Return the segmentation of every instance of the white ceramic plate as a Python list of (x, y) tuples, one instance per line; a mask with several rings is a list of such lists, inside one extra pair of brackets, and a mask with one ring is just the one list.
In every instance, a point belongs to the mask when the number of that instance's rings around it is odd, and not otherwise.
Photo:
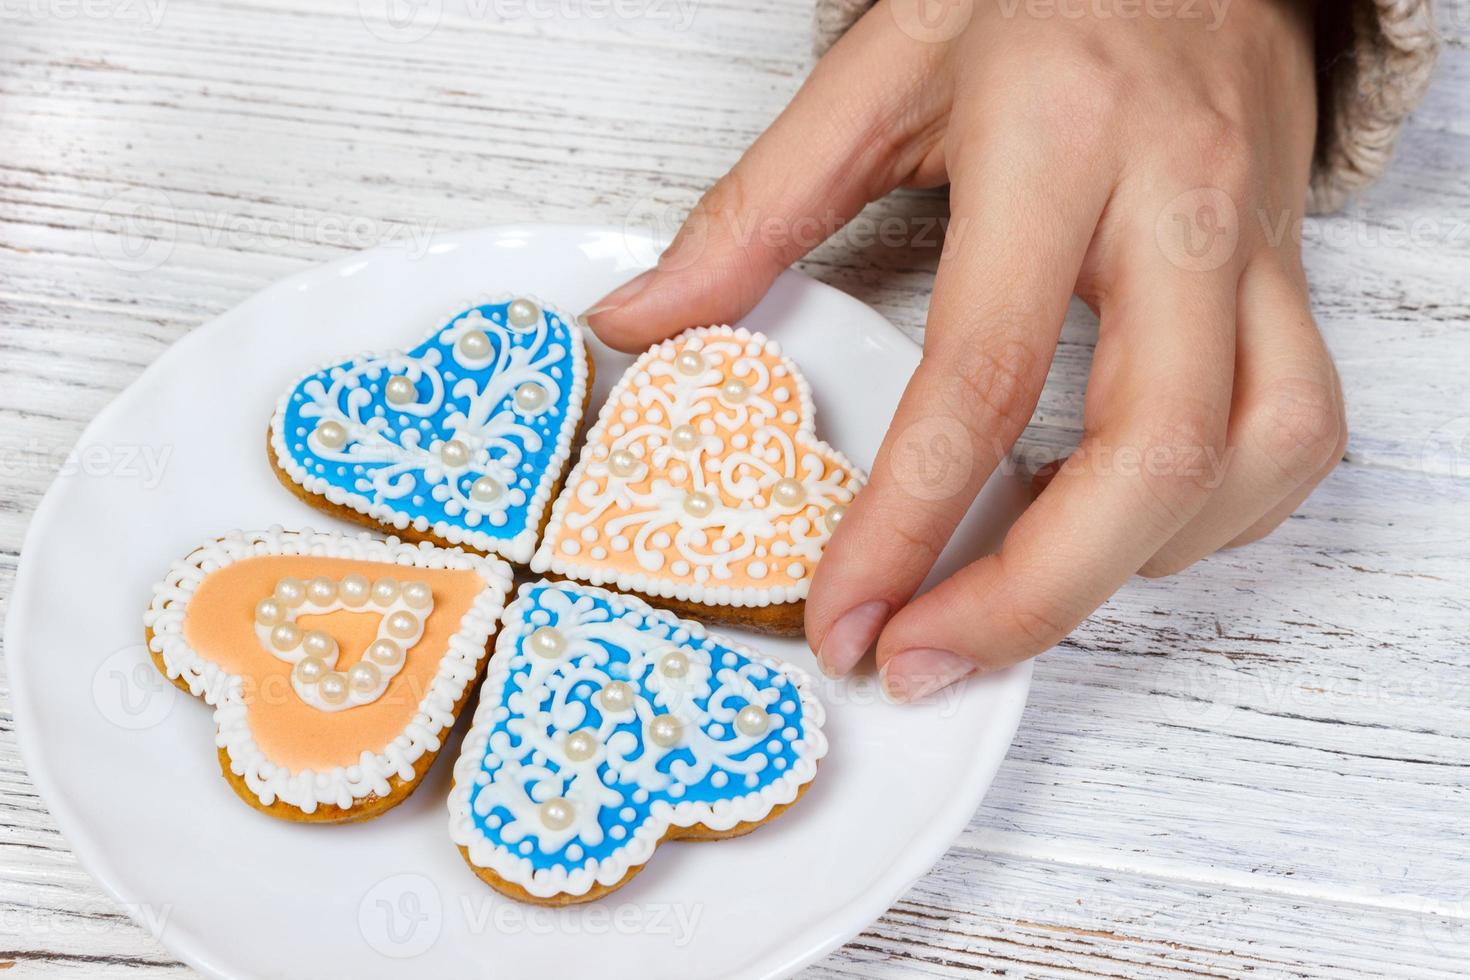
[[(657, 254), (648, 238), (615, 229), (525, 226), (446, 236), (421, 257), (390, 249), (366, 253), (286, 279), (180, 340), (99, 416), (81, 437), (74, 463), (38, 507), (26, 543), (4, 636), (20, 739), (31, 773), (67, 839), (91, 873), (174, 953), (206, 973), (229, 977), (462, 977), (761, 978), (788, 975), (862, 931), (937, 861), (971, 816), (1004, 756), (1024, 705), (1031, 671), (1019, 667), (918, 706), (891, 706), (878, 695), (874, 675), (821, 683), (832, 748), (811, 790), (793, 811), (740, 841), (665, 845), (635, 882), (599, 903), (554, 912), (502, 899), (473, 877), (447, 836), (446, 798), (459, 731), (412, 798), (382, 818), (351, 827), (299, 826), (270, 819), (244, 805), (219, 775), (210, 709), (165, 684), (146, 660), (141, 619), (152, 585), (175, 559), (212, 534), (234, 528), (335, 524), (280, 488), (267, 463), (264, 434), (274, 400), (306, 368), (362, 350), (411, 344), (449, 307), (482, 294), (525, 292), (572, 312), (584, 308)], [(788, 272), (744, 323), (777, 338), (814, 384), (820, 435), (864, 465), (870, 464), (919, 350), (870, 307), (806, 277)], [(1021, 492), (1011, 481), (992, 480), (943, 565), (949, 568), (995, 541), (1016, 510)], [(593, 410), (630, 359), (594, 345), (598, 374)], [(801, 642), (743, 638), (816, 674), (814, 658)]]

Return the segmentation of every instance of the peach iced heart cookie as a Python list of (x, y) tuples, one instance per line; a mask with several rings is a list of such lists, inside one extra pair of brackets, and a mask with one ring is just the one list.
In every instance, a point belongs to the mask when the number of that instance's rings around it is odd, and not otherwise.
[(375, 817), (408, 797), (430, 765), (481, 674), (511, 583), (510, 568), (501, 560), (373, 536), (273, 530), (230, 533), (203, 545), (174, 565), (158, 586), (145, 619), (149, 649), (157, 666), (172, 682), (214, 706), (219, 762), (232, 788), (251, 805), (271, 815), (297, 821), (346, 822)]
[(842, 454), (816, 438), (810, 388), (793, 363), (763, 334), (721, 326), (691, 329), (641, 355), (614, 387), (558, 500), (531, 568), (640, 595), (688, 615), (774, 633), (799, 634), (810, 578), (835, 525), (865, 478)]

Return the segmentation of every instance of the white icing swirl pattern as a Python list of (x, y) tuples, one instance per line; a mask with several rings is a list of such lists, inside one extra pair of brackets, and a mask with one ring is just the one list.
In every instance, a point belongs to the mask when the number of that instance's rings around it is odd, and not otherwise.
[(284, 394), (271, 421), (271, 451), (282, 470), (302, 488), (396, 528), (430, 532), (445, 541), (524, 562), (530, 558), (551, 489), (569, 457), (586, 395), (587, 366), (582, 334), (576, 324), (528, 299), (501, 300), (461, 311), (410, 351), (362, 356), (307, 375)]
[(450, 799), (452, 837), (467, 849), (469, 860), (539, 897), (586, 895), (595, 885), (611, 886), (647, 859), (671, 827), (703, 826), (718, 832), (765, 819), (775, 807), (792, 802), (826, 752), (822, 710), (802, 672), (705, 632), (701, 626), (652, 609), (637, 599), (569, 583), (526, 584), (508, 609), (475, 721), (455, 770), (456, 785)]
[(850, 461), (815, 438), (810, 389), (793, 364), (764, 336), (742, 329), (708, 327), (690, 330), (642, 355), (610, 394), (554, 512), (531, 568), (648, 594), (709, 603), (756, 606), (804, 599), (811, 575), (843, 511), (863, 484), (863, 475)]

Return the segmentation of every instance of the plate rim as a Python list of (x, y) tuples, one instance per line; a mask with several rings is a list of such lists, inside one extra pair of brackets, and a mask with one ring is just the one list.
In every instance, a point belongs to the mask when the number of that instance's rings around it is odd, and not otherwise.
[[(31, 571), (40, 540), (51, 524), (61, 496), (55, 477), (31, 514), (18, 558), (3, 634), (17, 745), (20, 758), (47, 811), (83, 870), (131, 919), (175, 957), (206, 976), (229, 980), (248, 975), (229, 972), (210, 961), (212, 944), (186, 927), (174, 925), (155, 934), (136, 914), (136, 896), (108, 858), (106, 844), (93, 837), (85, 817), (71, 806), (40, 751), (41, 733), (32, 729), (24, 703), (29, 697), (29, 675), (16, 641), (29, 622), (35, 585)], [(1001, 723), (1008, 732), (1003, 753), (968, 767), (964, 784), (946, 796), (945, 805), (933, 814), (934, 838), (947, 842), (936, 854), (922, 847), (908, 850), (877, 877), (875, 884), (836, 908), (806, 934), (824, 936), (815, 943), (792, 940), (770, 947), (737, 968), (758, 970), (744, 976), (770, 980), (788, 976), (826, 956), (883, 916), (911, 886), (935, 867), (969, 823), (1013, 744), (1030, 692), (1034, 661), (1029, 659), (992, 676), (1006, 685)], [(242, 309), (347, 266), (399, 254), (402, 250), (386, 244), (308, 266), (269, 284), (189, 330), (172, 343), (102, 407), (83, 428), (74, 445), (86, 445), (95, 429), (130, 399), (136, 398), (163, 365), (178, 357)], [(573, 222), (514, 222), (434, 234), (431, 245), (461, 247), (471, 240), (561, 234), (589, 238), (615, 234), (657, 250), (667, 239), (615, 225)], [(922, 349), (878, 311), (856, 297), (794, 269), (786, 269), (780, 278), (798, 278), (867, 308), (886, 331), (916, 353)]]

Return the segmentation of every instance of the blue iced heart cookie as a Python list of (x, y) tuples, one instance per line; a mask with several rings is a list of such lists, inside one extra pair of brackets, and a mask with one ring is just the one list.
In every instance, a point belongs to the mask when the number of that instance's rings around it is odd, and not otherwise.
[(586, 347), (576, 322), (525, 298), (474, 306), (433, 331), (411, 351), (361, 356), (306, 375), (283, 396), (272, 419), (270, 437), (273, 461), (282, 480), (377, 524), (524, 562), (532, 555), (552, 492), (570, 458), (571, 443), (583, 415), (588, 375)]
[(812, 779), (828, 745), (821, 729), (825, 714), (804, 673), (627, 596), (591, 587), (545, 581), (524, 586), (506, 612), (471, 730), (455, 767), (455, 786), (450, 795), (451, 835), (476, 873), (493, 886), (516, 897), (559, 903), (594, 900), (629, 880), (666, 836), (720, 837), (743, 833), (792, 802)]

